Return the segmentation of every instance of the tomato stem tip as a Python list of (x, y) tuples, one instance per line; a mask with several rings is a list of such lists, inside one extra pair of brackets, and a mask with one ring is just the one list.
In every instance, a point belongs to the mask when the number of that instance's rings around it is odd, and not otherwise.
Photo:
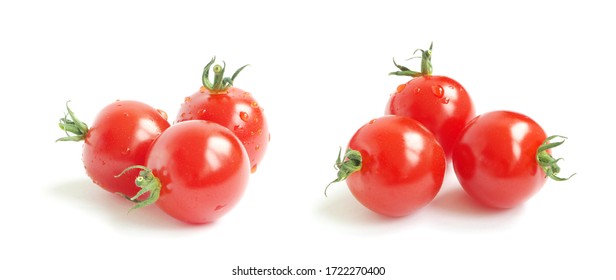
[[(416, 54), (418, 51), (421, 52), (421, 71), (419, 72), (411, 70), (404, 66), (397, 64), (395, 60), (393, 61), (395, 66), (400, 70), (398, 71), (390, 72), (389, 75), (404, 76), (418, 77), (423, 76), (428, 76), (432, 75), (433, 69), (431, 61), (433, 44), (432, 42), (428, 50), (419, 49), (415, 50), (416, 51), (412, 54)], [(419, 58), (419, 56), (415, 56), (408, 59), (409, 60), (415, 58)]]
[[(215, 55), (210, 61), (204, 68), (202, 76), (202, 82), (203, 86), (211, 91), (217, 92), (218, 91), (223, 91), (227, 89), (233, 85), (234, 81), (237, 76), (248, 64), (241, 67), (237, 69), (231, 77), (224, 77), (224, 73), (226, 68), (226, 64), (223, 60), (223, 66), (218, 64), (214, 65), (216, 58)], [(210, 70), (213, 70), (214, 74), (214, 80), (210, 82)]]
[[(560, 168), (557, 163), (564, 158), (560, 158), (554, 159), (548, 152), (548, 150), (562, 145), (567, 137), (557, 135), (553, 135), (546, 138), (537, 150), (536, 159), (538, 164), (542, 168), (546, 175), (545, 177), (548, 177), (556, 181), (564, 181), (568, 180), (577, 173), (574, 173), (568, 177), (565, 178), (557, 176), (560, 171)], [(549, 142), (552, 140), (560, 137), (563, 141)]]
[(67, 113), (65, 113), (63, 118), (60, 119), (59, 126), (66, 134), (67, 136), (56, 139), (56, 142), (61, 141), (74, 141), (76, 142), (84, 140), (87, 133), (89, 129), (87, 125), (83, 122), (79, 120), (69, 106), (70, 99), (66, 104)]
[(353, 173), (359, 171), (362, 166), (362, 157), (360, 152), (352, 149), (348, 147), (343, 158), (342, 155), (342, 148), (340, 147), (338, 155), (334, 168), (339, 171), (337, 173), (337, 178), (328, 184), (325, 189), (324, 193), (327, 198), (327, 191), (330, 185), (334, 183), (343, 181), (344, 180)]
[[(161, 185), (160, 181), (157, 177), (153, 175), (152, 170), (144, 166), (138, 165), (134, 165), (136, 166), (131, 166), (125, 169), (119, 174), (115, 176), (116, 178), (124, 175), (128, 171), (134, 169), (140, 169), (139, 176), (135, 180), (135, 185), (141, 189), (132, 197), (130, 197), (122, 193), (117, 193), (128, 200), (136, 204), (128, 211), (130, 211), (144, 207), (154, 203), (157, 201), (160, 195)], [(148, 197), (144, 200), (140, 200), (139, 197), (146, 193), (149, 193)]]

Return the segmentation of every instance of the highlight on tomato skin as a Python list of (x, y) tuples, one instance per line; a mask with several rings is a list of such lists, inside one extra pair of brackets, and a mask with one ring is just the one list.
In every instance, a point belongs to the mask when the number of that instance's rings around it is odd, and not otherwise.
[(452, 161), (455, 173), (463, 189), (474, 199), (486, 206), (496, 208), (512, 208), (523, 204), (540, 190), (549, 178), (561, 181), (572, 177), (564, 178), (558, 177), (560, 169), (557, 165), (559, 159), (555, 159), (550, 155), (549, 150), (562, 144), (565, 140), (553, 142), (558, 136), (547, 137), (542, 127), (528, 116), (516, 112), (506, 111), (494, 111), (477, 116), (467, 124), (453, 150)]
[[(270, 133), (267, 119), (263, 108), (250, 92), (241, 89), (232, 85), (236, 77), (247, 65), (240, 68), (230, 77), (224, 77), (226, 65), (214, 65), (215, 57), (205, 66), (202, 78), (202, 85), (198, 91), (185, 98), (178, 112), (175, 123), (190, 120), (203, 120), (215, 122), (231, 130), (240, 140), (245, 147), (251, 162), (251, 171), (255, 173), (265, 155), (270, 139)], [(214, 74), (213, 82), (209, 79), (209, 75), (212, 69)]]
[[(86, 173), (96, 185), (112, 193), (120, 192), (132, 196), (139, 191), (130, 176), (119, 178), (114, 177), (127, 166), (144, 164), (147, 152), (154, 139), (170, 126), (166, 118), (166, 113), (142, 102), (130, 100), (118, 100), (100, 109), (90, 127), (78, 119), (66, 102), (67, 113), (60, 121), (59, 126), (68, 135), (56, 141), (83, 141), (82, 160)], [(138, 171), (131, 171), (129, 175), (137, 176)]]
[(420, 122), (433, 133), (443, 148), (449, 160), (450, 159), (453, 147), (460, 132), (468, 121), (476, 115), (473, 102), (469, 94), (459, 82), (447, 76), (432, 75), (433, 68), (431, 63), (432, 51), (432, 43), (429, 49), (425, 50), (419, 49), (415, 52), (421, 52), (421, 71), (413, 71), (406, 67), (398, 64), (394, 61), (394, 65), (400, 70), (390, 73), (390, 75), (413, 77), (407, 83), (399, 85), (390, 96), (385, 109), (385, 114), (407, 116)]
[(349, 142), (347, 150), (343, 157), (340, 153), (335, 165), (338, 171), (337, 177), (331, 184), (345, 180), (354, 197), (367, 208), (384, 216), (397, 217), (407, 216), (425, 206), (434, 199), (441, 187), (444, 177), (446, 166), (446, 161), (444, 151), (432, 134), (425, 127), (415, 120), (406, 117), (390, 115), (378, 118), (371, 121), (358, 129)]

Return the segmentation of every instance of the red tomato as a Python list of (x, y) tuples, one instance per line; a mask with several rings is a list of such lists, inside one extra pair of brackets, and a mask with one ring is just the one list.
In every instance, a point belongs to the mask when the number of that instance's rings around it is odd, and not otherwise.
[(429, 50), (422, 50), (422, 72), (414, 72), (403, 66), (395, 64), (401, 71), (389, 73), (395, 75), (402, 75), (415, 77), (405, 84), (399, 85), (395, 93), (390, 96), (385, 112), (387, 114), (406, 116), (417, 120), (429, 129), (435, 136), (443, 148), (449, 159), (455, 141), (467, 122), (475, 116), (475, 111), (473, 103), (467, 92), (460, 83), (446, 76), (432, 76), (431, 54), (432, 44)]
[[(133, 196), (139, 191), (130, 176), (115, 179), (115, 176), (124, 170), (127, 166), (144, 164), (147, 152), (154, 139), (170, 126), (165, 113), (141, 102), (124, 100), (113, 102), (101, 110), (90, 127), (78, 120), (67, 105), (68, 115), (61, 119), (60, 127), (68, 133), (66, 137), (61, 138), (57, 141), (84, 141), (82, 159), (86, 172), (93, 182), (108, 191), (114, 193), (118, 192)], [(132, 171), (129, 175), (137, 176), (138, 171)], [(68, 135), (72, 132), (73, 136)]]
[(483, 204), (497, 208), (511, 208), (521, 204), (534, 195), (545, 183), (548, 176), (557, 180), (567, 180), (556, 176), (560, 170), (556, 163), (558, 160), (553, 159), (547, 150), (561, 144), (562, 142), (547, 143), (556, 137), (546, 138), (546, 133), (534, 120), (522, 114), (506, 111), (495, 111), (480, 115), (470, 121), (462, 132), (453, 152), (452, 159), (454, 170), (464, 190), (472, 197)]
[(339, 158), (336, 164), (338, 171), (338, 178), (331, 183), (346, 180), (347, 184), (355, 198), (366, 207), (373, 211), (387, 216), (398, 217), (407, 215), (424, 206), (434, 199), (441, 187), (444, 177), (446, 162), (443, 150), (432, 134), (418, 122), (409, 118), (398, 116), (385, 116), (371, 121), (359, 129), (350, 140), (347, 152), (343, 159)]
[[(154, 141), (149, 152), (144, 166), (132, 166), (125, 170), (141, 169), (139, 176), (134, 181), (141, 189), (140, 193), (130, 199), (137, 203), (134, 208), (146, 206), (155, 202), (162, 210), (178, 220), (188, 223), (202, 224), (214, 221), (226, 214), (238, 203), (245, 190), (250, 172), (249, 160), (246, 152), (241, 143), (231, 131), (213, 122), (199, 121), (184, 121), (170, 127)], [(139, 195), (149, 193), (149, 197), (145, 200), (138, 200)]]
[(245, 66), (237, 70), (231, 78), (223, 78), (225, 68), (218, 65), (214, 66), (214, 83), (210, 82), (208, 77), (210, 68), (214, 62), (214, 57), (204, 69), (203, 78), (203, 85), (199, 91), (186, 98), (179, 111), (175, 123), (190, 120), (205, 120), (217, 123), (234, 132), (244, 145), (251, 162), (251, 171), (255, 172), (264, 155), (270, 139), (270, 135), (263, 109), (250, 93), (232, 86), (233, 80)]

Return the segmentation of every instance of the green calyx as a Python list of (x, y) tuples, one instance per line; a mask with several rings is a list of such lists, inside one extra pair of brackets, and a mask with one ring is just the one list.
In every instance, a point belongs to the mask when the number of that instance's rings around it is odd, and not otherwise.
[[(224, 77), (225, 67), (226, 69), (226, 64), (223, 60), (223, 67), (218, 64), (214, 65), (214, 64), (216, 58), (214, 56), (211, 60), (204, 68), (202, 79), (203, 86), (211, 91), (215, 92), (219, 91), (223, 91), (227, 89), (233, 85), (234, 80), (237, 76), (248, 64), (241, 67), (235, 71), (231, 77)], [(214, 73), (214, 80), (210, 82), (210, 69), (212, 69)]]
[(57, 139), (56, 142), (61, 141), (74, 141), (76, 142), (84, 140), (85, 136), (89, 130), (88, 126), (77, 118), (74, 113), (70, 108), (68, 104), (69, 104), (70, 100), (65, 103), (66, 105), (67, 113), (65, 113), (64, 117), (60, 119), (59, 126), (66, 134), (66, 136)]
[(353, 173), (359, 171), (362, 166), (362, 157), (360, 152), (349, 148), (347, 148), (343, 158), (341, 153), (342, 149), (341, 147), (339, 151), (338, 157), (334, 166), (335, 169), (338, 170), (337, 174), (337, 178), (331, 182), (326, 186), (325, 192), (325, 196), (327, 196), (327, 190), (331, 184), (345, 180), (349, 176)]
[[(560, 171), (560, 168), (557, 163), (559, 161), (563, 158), (554, 159), (547, 151), (553, 148), (557, 147), (564, 143), (566, 137), (561, 136), (557, 135), (552, 135), (554, 136), (547, 137), (537, 150), (536, 159), (539, 165), (545, 172), (546, 176), (556, 181), (566, 181), (576, 174), (575, 173), (566, 178), (564, 178), (557, 176)], [(550, 141), (556, 138), (561, 138), (563, 141), (551, 142)]]
[[(120, 173), (121, 174), (115, 176), (116, 178), (124, 175), (128, 171), (134, 169), (140, 169), (139, 176), (135, 180), (135, 184), (141, 189), (135, 196), (131, 197), (121, 193), (117, 193), (132, 202), (136, 203), (130, 210), (141, 208), (147, 206), (156, 202), (160, 196), (161, 184), (159, 179), (153, 175), (152, 170), (144, 166), (139, 165), (135, 165), (127, 168)], [(137, 199), (144, 194), (149, 192), (148, 197), (144, 200)]]
[(428, 50), (418, 49), (412, 54), (416, 54), (419, 50), (422, 54), (421, 56), (417, 56), (407, 59), (408, 60), (415, 58), (421, 58), (421, 71), (419, 72), (411, 70), (404, 66), (400, 65), (396, 63), (395, 58), (393, 61), (394, 65), (399, 69), (399, 71), (392, 72), (388, 75), (405, 76), (418, 77), (423, 76), (427, 76), (432, 75), (433, 68), (432, 67), (431, 59), (433, 43), (432, 42)]

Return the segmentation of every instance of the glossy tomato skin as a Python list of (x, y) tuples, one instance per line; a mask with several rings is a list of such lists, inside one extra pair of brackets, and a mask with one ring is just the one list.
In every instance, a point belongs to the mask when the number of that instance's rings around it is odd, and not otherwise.
[(423, 207), (433, 200), (440, 189), (443, 181), (446, 165), (445, 155), (442, 148), (431, 133), (420, 123), (410, 118), (398, 116), (384, 116), (371, 121), (359, 129), (351, 139), (348, 145), (351, 149), (359, 151), (362, 157), (362, 166), (359, 171), (351, 174), (346, 181), (352, 193), (360, 203), (373, 211), (386, 216), (397, 217), (405, 216)]
[(385, 113), (390, 114), (410, 117), (420, 122), (433, 133), (443, 148), (448, 158), (450, 158), (453, 146), (460, 132), (464, 127), (466, 123), (472, 119), (475, 115), (475, 111), (473, 103), (467, 92), (461, 84), (451, 78), (444, 76), (435, 76), (427, 75), (414, 78), (405, 84), (401, 84), (397, 89), (390, 97), (386, 107)]
[(85, 136), (82, 157), (83, 162), (86, 172), (93, 182), (109, 192), (115, 193), (119, 192), (131, 196), (135, 195), (140, 189), (134, 184), (134, 178), (140, 174), (138, 170), (127, 171), (126, 176), (114, 177), (128, 167), (135, 165), (144, 165), (147, 151), (154, 139), (170, 126), (164, 113), (142, 102), (127, 100), (113, 102), (100, 111)]
[(495, 111), (480, 115), (470, 121), (461, 134), (459, 140), (454, 149), (452, 159), (454, 170), (461, 185), (470, 196), (485, 205), (496, 208), (510, 208), (520, 205), (534, 195), (546, 183), (545, 173), (537, 163), (536, 156), (537, 150), (546, 138), (544, 130), (532, 119), (522, 114), (506, 111)]
[(221, 91), (213, 91), (203, 87), (199, 91), (190, 96), (185, 98), (185, 102), (181, 106), (176, 119), (176, 123), (189, 120), (203, 120), (215, 122), (231, 130), (240, 140), (245, 147), (250, 159), (252, 172), (256, 171), (257, 167), (264, 157), (270, 138), (268, 126), (263, 110), (251, 94), (235, 87), (231, 87)]
[(214, 221), (226, 214), (238, 203), (244, 192), (250, 173), (249, 159), (245, 150), (241, 143), (233, 133), (224, 127), (212, 122), (194, 120), (181, 122), (172, 126), (168, 129), (155, 140), (147, 156), (146, 165), (160, 181), (161, 185), (160, 196), (156, 203), (164, 211), (174, 218), (187, 223), (202, 224)]

